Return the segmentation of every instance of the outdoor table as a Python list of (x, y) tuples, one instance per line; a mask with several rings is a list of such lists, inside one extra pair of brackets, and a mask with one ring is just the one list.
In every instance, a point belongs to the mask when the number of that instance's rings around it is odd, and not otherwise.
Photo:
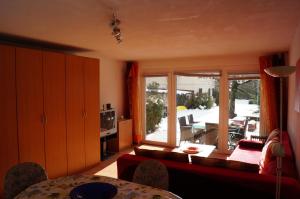
[(206, 123), (202, 121), (201, 122), (197, 122), (192, 124), (192, 132), (194, 135), (194, 139), (200, 139), (203, 134), (204, 134), (206, 127)]
[(195, 129), (205, 129), (205, 122), (201, 122), (203, 121), (192, 124), (192, 128)]
[(62, 177), (56, 179), (43, 181), (37, 184), (32, 185), (19, 194), (15, 199), (47, 199), (51, 198), (60, 199), (70, 199), (69, 194), (72, 189), (80, 185), (87, 183), (96, 182), (100, 182), (109, 183), (116, 186), (118, 191), (114, 198), (115, 199), (129, 199), (133, 198), (138, 199), (180, 199), (180, 197), (172, 193), (165, 190), (155, 188), (135, 183), (113, 178), (103, 176), (81, 175), (75, 175), (73, 176)]

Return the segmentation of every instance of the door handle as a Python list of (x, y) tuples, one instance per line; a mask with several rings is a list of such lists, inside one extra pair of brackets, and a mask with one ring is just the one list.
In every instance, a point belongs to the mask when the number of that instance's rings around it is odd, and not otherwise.
[(44, 115), (43, 113), (40, 117), (41, 124), (44, 125), (45, 121), (44, 120)]
[(41, 123), (42, 125), (46, 125), (47, 123), (47, 117), (45, 113), (41, 115)]
[(48, 116), (44, 115), (44, 124), (46, 125), (48, 121), (47, 117)]
[(86, 119), (87, 117), (87, 112), (86, 111), (82, 111), (82, 118)]

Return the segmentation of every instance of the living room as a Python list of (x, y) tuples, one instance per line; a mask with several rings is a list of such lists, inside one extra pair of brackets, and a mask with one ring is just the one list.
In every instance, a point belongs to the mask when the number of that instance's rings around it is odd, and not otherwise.
[[(2, 93), (1, 97), (0, 154), (1, 193), (5, 176), (11, 166), (24, 162), (37, 162), (45, 168), (50, 179), (81, 173), (105, 175), (123, 180), (132, 181), (130, 173), (144, 157), (121, 156), (128, 153), (134, 154), (134, 146), (157, 151), (173, 151), (188, 155), (189, 163), (172, 164), (167, 154), (154, 154), (167, 159), (165, 163), (170, 171), (170, 191), (185, 199), (191, 197), (186, 189), (178, 189), (182, 184), (173, 184), (185, 174), (195, 169), (197, 178), (201, 175), (210, 182), (220, 186), (226, 182), (220, 180), (229, 169), (227, 163), (214, 163), (224, 165), (214, 170), (191, 163), (194, 151), (183, 152), (190, 147), (198, 147), (200, 156), (259, 165), (263, 146), (256, 143), (255, 158), (250, 160), (242, 153), (251, 137), (268, 136), (276, 128), (283, 129), (282, 144), (286, 138), (284, 162), (290, 154), (293, 168), (287, 170), (291, 178), (282, 175), (282, 197), (298, 198), (287, 193), (298, 193), (300, 165), (299, 104), (300, 15), (300, 2), (296, 0), (230, 1), (217, 0), (207, 1), (172, 1), (101, 0), (97, 1), (2, 1), (0, 11), (0, 60)], [(105, 160), (100, 158), (103, 142), (100, 138), (100, 112), (107, 109), (107, 103), (115, 110), (117, 122), (130, 120), (130, 146)], [(259, 183), (271, 191), (264, 194), (275, 198), (277, 167), (275, 163), (271, 177), (261, 179), (260, 173), (252, 182), (253, 175), (245, 174), (241, 179), (231, 178), (244, 184)], [(279, 80), (268, 75), (264, 69), (281, 65), (297, 67), (297, 71), (282, 79), (282, 85)], [(158, 121), (154, 123), (152, 112), (157, 105), (161, 108)], [(177, 167), (186, 168), (185, 172), (173, 174)], [(219, 178), (214, 180), (208, 173), (218, 172)], [(238, 84), (237, 94), (233, 95), (233, 84)], [(255, 194), (263, 192), (249, 185)], [(181, 124), (178, 118), (184, 118), (186, 125)], [(149, 102), (155, 102), (152, 108), (148, 108)], [(76, 74), (84, 75), (77, 81)], [(219, 193), (228, 193), (223, 187)], [(237, 177), (239, 172), (230, 174)], [(283, 85), (283, 93), (278, 91)], [(194, 121), (188, 120), (191, 114)], [(94, 69), (85, 70), (86, 66)], [(283, 108), (281, 115), (280, 104)]]

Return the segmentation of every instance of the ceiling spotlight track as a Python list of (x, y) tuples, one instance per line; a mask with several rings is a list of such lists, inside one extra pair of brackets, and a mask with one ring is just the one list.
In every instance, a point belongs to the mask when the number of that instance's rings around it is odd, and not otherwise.
[(110, 24), (110, 25), (112, 29), (112, 35), (114, 36), (118, 43), (121, 43), (122, 41), (121, 29), (119, 27), (120, 23), (121, 23), (119, 19), (116, 16), (116, 15), (114, 11), (112, 20)]

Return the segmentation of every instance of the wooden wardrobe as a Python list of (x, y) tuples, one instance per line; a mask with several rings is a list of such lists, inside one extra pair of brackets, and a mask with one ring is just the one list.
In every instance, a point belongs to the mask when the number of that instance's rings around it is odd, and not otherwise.
[(0, 181), (2, 190), (4, 176), (8, 169), (19, 162), (25, 162), (29, 161), (36, 162), (46, 168), (49, 178), (55, 178), (61, 176), (74, 174), (84, 170), (100, 162), (99, 99), (99, 60), (95, 59), (36, 49), (23, 48), (0, 44), (0, 82), (1, 86), (0, 103)]

